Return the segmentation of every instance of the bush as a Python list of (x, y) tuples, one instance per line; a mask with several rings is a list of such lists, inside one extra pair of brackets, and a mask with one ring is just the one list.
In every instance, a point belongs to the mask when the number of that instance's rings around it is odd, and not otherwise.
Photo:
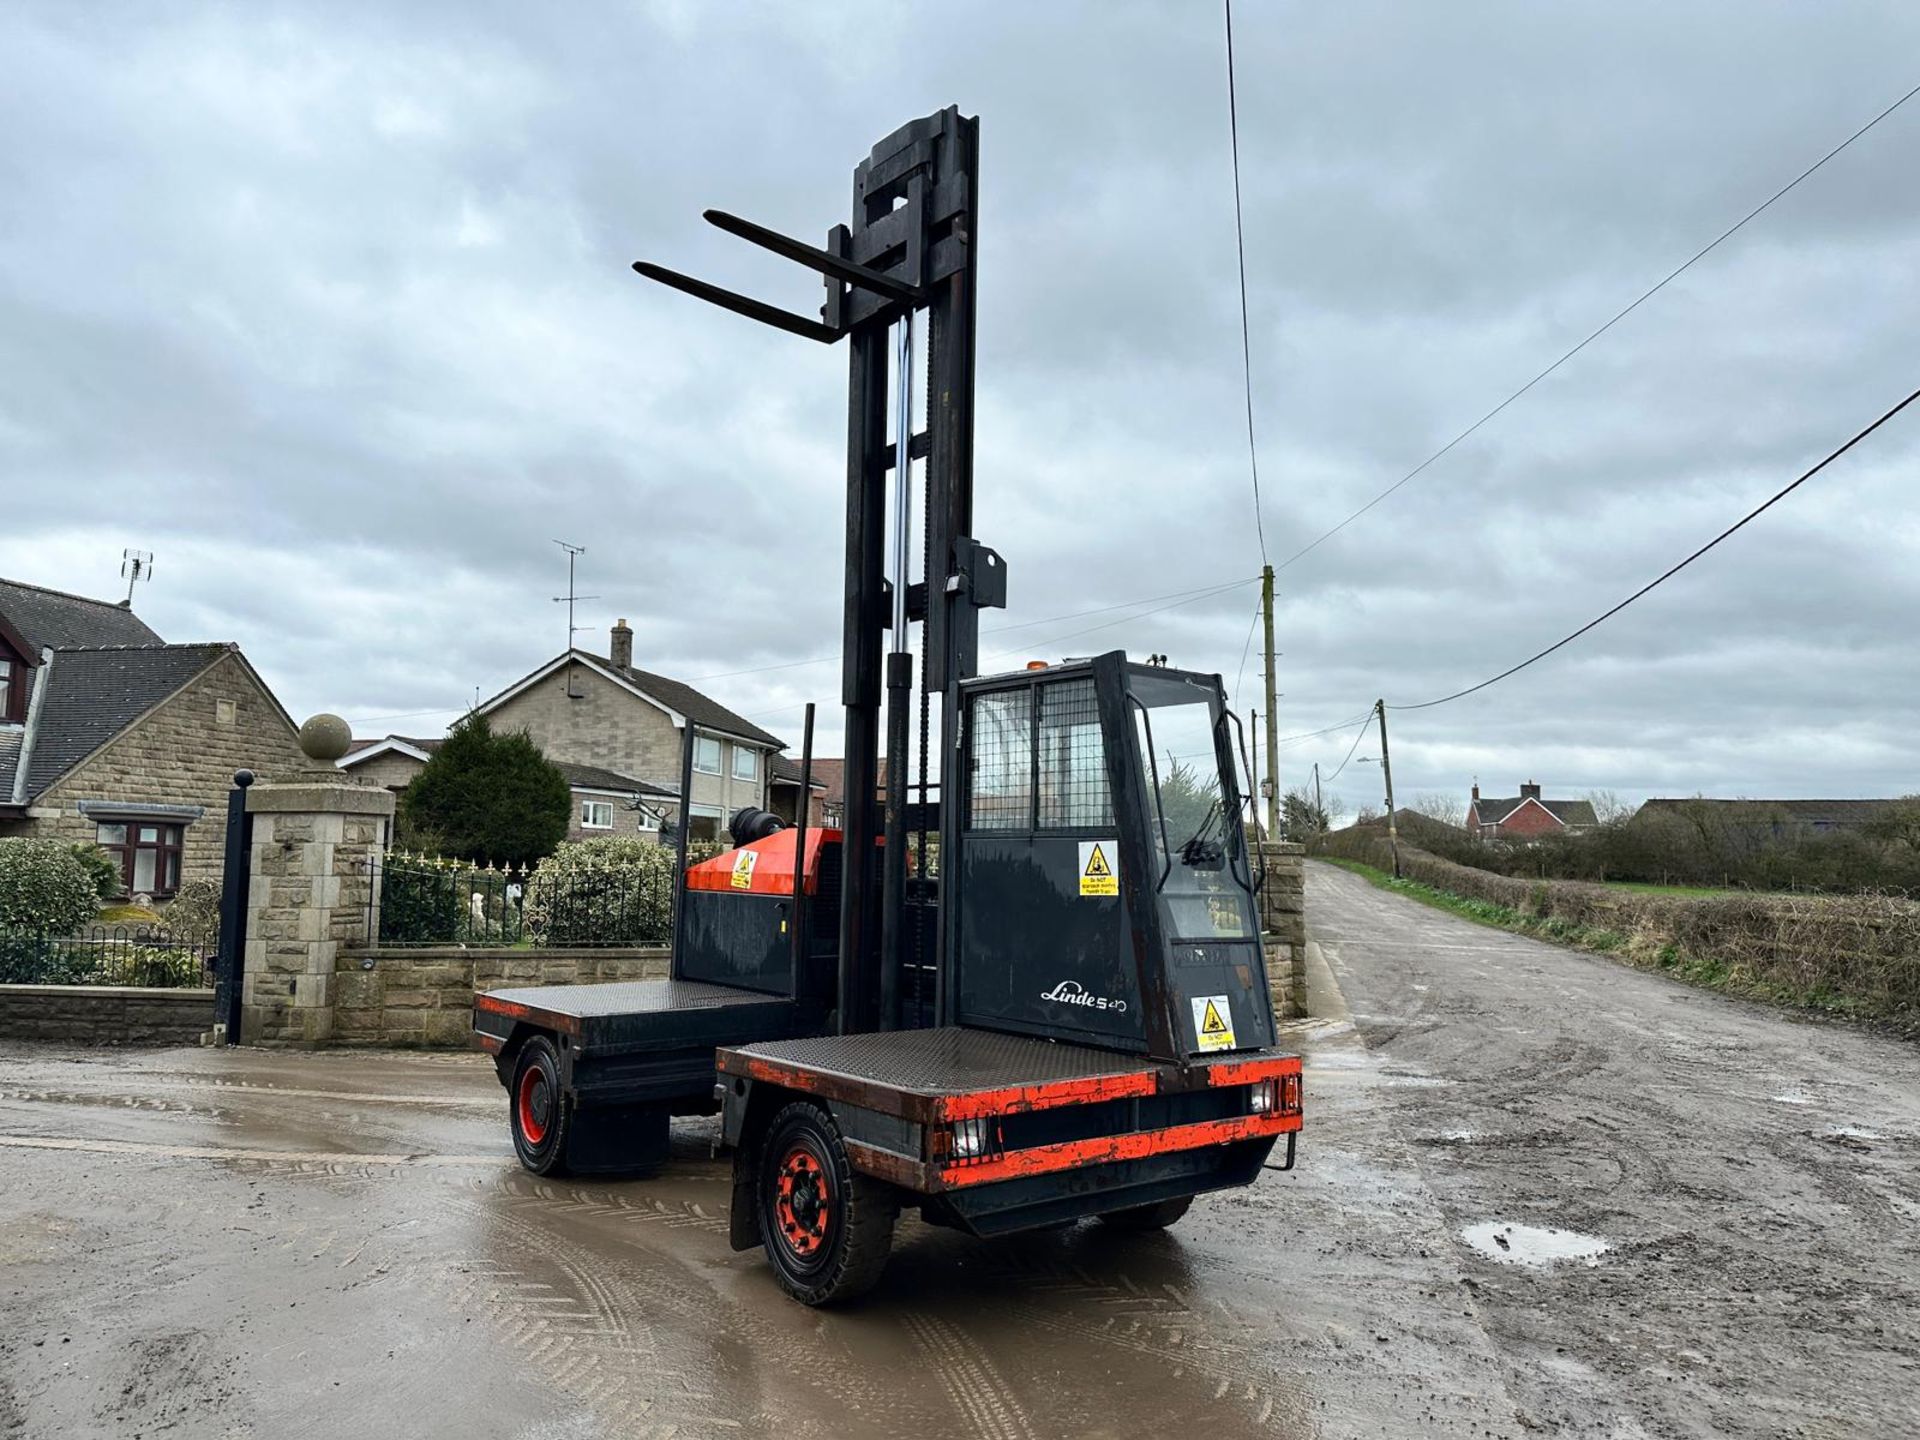
[(515, 866), (528, 865), (552, 853), (566, 834), (571, 814), (571, 792), (564, 774), (548, 760), (525, 732), (495, 735), (484, 717), (473, 713), (458, 723), (401, 797), (401, 817), (408, 835), (436, 837), (438, 850), (478, 863)]
[[(640, 837), (614, 836), (562, 844), (536, 868), (527, 883), (524, 914), (529, 935), (537, 945), (662, 945), (670, 942), (675, 871), (672, 849)], [(695, 863), (700, 846), (689, 843), (689, 863)]]
[(221, 888), (215, 882), (207, 880), (188, 880), (181, 884), (165, 912), (163, 924), (174, 934), (208, 947), (217, 945), (220, 931)]
[(466, 888), (461, 872), (388, 868), (381, 871), (379, 939), (382, 943), (412, 944), (455, 943), (466, 914)]
[(71, 846), (71, 851), (92, 877), (98, 899), (107, 900), (118, 896), (124, 891), (120, 864), (96, 844), (82, 843)]
[(123, 983), (146, 987), (200, 988), (208, 983), (201, 958), (191, 951), (172, 948), (161, 945), (133, 944), (119, 957), (125, 978)]
[(0, 838), (0, 926), (47, 935), (68, 935), (86, 925), (97, 915), (99, 898), (93, 873), (71, 847), (48, 839)]

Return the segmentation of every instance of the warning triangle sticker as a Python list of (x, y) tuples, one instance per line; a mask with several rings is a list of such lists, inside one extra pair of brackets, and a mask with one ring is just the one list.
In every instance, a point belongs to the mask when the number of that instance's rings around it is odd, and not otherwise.
[(1211, 999), (1206, 1004), (1200, 1031), (1201, 1035), (1219, 1035), (1229, 1033), (1229, 1028)]
[(1084, 870), (1085, 876), (1092, 878), (1108, 878), (1112, 876), (1112, 871), (1105, 857), (1103, 849), (1099, 844), (1094, 844)]

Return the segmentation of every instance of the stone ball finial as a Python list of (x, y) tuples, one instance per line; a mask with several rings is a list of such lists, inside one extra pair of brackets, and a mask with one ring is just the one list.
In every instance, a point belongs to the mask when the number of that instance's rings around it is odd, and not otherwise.
[(308, 719), (300, 728), (298, 736), (300, 746), (304, 753), (314, 760), (329, 763), (335, 762), (346, 754), (352, 742), (351, 728), (345, 720), (335, 714), (319, 713)]

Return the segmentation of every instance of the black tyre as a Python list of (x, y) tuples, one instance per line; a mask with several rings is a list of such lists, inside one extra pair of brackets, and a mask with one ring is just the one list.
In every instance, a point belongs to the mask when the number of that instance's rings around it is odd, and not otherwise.
[(524, 1169), (541, 1176), (559, 1176), (567, 1173), (565, 1161), (572, 1116), (561, 1085), (559, 1056), (551, 1040), (541, 1035), (528, 1041), (520, 1052), (509, 1097), (510, 1128), (516, 1153)]
[(1104, 1213), (1098, 1217), (1105, 1224), (1122, 1232), (1143, 1232), (1166, 1229), (1179, 1221), (1190, 1210), (1193, 1196), (1182, 1196), (1146, 1205)]
[(828, 1113), (814, 1104), (796, 1100), (775, 1114), (761, 1148), (756, 1190), (762, 1243), (784, 1290), (805, 1305), (820, 1306), (851, 1299), (871, 1290), (886, 1266), (899, 1202), (891, 1187), (853, 1171), (836, 1125)]

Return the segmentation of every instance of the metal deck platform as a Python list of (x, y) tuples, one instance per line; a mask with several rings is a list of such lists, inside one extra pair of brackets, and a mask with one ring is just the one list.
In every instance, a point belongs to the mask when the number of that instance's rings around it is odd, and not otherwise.
[(670, 979), (494, 990), (482, 997), (488, 1008), (517, 1005), (555, 1015), (592, 1018), (749, 1005), (784, 1005), (792, 1003), (787, 997), (711, 983)]
[(932, 1096), (1149, 1073), (1161, 1068), (1144, 1057), (971, 1028), (950, 1027), (780, 1041), (741, 1047), (742, 1054), (909, 1093)]

